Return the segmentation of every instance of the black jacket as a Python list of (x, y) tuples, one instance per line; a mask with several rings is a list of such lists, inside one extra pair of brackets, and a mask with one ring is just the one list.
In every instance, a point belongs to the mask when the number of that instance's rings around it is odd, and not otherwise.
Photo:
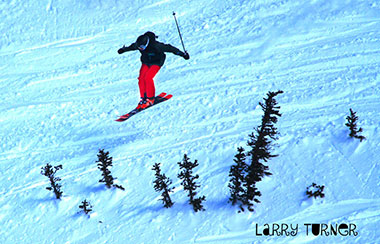
[(165, 44), (157, 41), (155, 38), (154, 34), (150, 32), (151, 33), (148, 32), (143, 35), (148, 35), (149, 39), (149, 44), (146, 49), (142, 51), (137, 48), (137, 44), (133, 42), (130, 46), (126, 47), (124, 46), (118, 50), (119, 55), (120, 54), (128, 51), (132, 51), (139, 50), (141, 54), (141, 58), (140, 59), (142, 63), (149, 65), (154, 65), (163, 66), (164, 63), (166, 58), (165, 52), (169, 52), (179, 56), (184, 57), (185, 53), (181, 51), (177, 48), (169, 44)]

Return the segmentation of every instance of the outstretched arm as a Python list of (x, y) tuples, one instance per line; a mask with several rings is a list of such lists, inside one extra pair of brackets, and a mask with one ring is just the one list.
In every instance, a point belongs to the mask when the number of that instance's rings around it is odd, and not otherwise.
[(130, 51), (138, 50), (136, 43), (132, 43), (130, 46), (126, 47), (124, 46), (118, 50), (118, 53), (121, 54), (125, 52)]
[(187, 52), (183, 52), (177, 48), (169, 44), (167, 44), (159, 43), (159, 45), (162, 51), (167, 52), (169, 52), (182, 57), (187, 60), (190, 58), (189, 54)]

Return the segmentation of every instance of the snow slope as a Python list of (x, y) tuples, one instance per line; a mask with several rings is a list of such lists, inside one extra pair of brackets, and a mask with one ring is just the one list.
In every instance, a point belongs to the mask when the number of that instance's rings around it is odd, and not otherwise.
[[(113, 1), (67, 1), (6, 0), (0, 2), (1, 19), (0, 62), (0, 131), (1, 135), (0, 154), (0, 243), (256, 243), (380, 243), (380, 202), (379, 110), (380, 80), (380, 2), (376, 0), (321, 0), (193, 1), (153, 0)], [(254, 213), (237, 213), (237, 209), (228, 204), (228, 173), (238, 146), (245, 146), (249, 135), (260, 122), (262, 114), (259, 104), (268, 91), (284, 90), (277, 98), (282, 116), (276, 126), (281, 134), (274, 152), (280, 156), (268, 162), (272, 175), (259, 184), (262, 195)], [(137, 75), (140, 65), (138, 52), (117, 55), (117, 49), (134, 41), (137, 36), (149, 30), (158, 34), (160, 41), (181, 47), (172, 13), (176, 11), (190, 61), (168, 54), (166, 63), (155, 79), (157, 92), (165, 91), (174, 95), (171, 100), (138, 115), (123, 124), (113, 120), (137, 105), (138, 99)], [(199, 194), (206, 196), (205, 212), (194, 213), (190, 206), (177, 178), (179, 162), (185, 153), (200, 164), (196, 171), (201, 186)], [(172, 197), (176, 204), (170, 209), (164, 209), (153, 187), (154, 173), (150, 167), (160, 161), (164, 173), (173, 180), (176, 191)], [(97, 182), (101, 176), (95, 162), (100, 148), (110, 151), (114, 163), (112, 174), (127, 191), (109, 190)], [(357, 225), (358, 235), (333, 237), (306, 235), (305, 223), (337, 224), (350, 223)], [(64, 166), (56, 175), (62, 178), (63, 200), (57, 200), (45, 189), (49, 181), (39, 173), (46, 163)], [(300, 232), (295, 236), (256, 236), (266, 223), (300, 224)], [(351, 107), (356, 112), (366, 140), (361, 142), (349, 138), (345, 119)], [(326, 197), (322, 200), (306, 200), (305, 189), (313, 182), (325, 185)], [(89, 218), (78, 213), (80, 202), (86, 198), (93, 206), (94, 211)]]

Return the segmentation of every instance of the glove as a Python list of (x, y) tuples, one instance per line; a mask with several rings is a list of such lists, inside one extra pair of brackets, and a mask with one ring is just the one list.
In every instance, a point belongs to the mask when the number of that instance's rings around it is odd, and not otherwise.
[(186, 52), (188, 51), (186, 51), (183, 56), (183, 57), (185, 60), (189, 60), (190, 58), (189, 54)]
[(121, 54), (125, 52), (124, 50), (125, 46), (124, 46), (118, 50), (118, 54)]

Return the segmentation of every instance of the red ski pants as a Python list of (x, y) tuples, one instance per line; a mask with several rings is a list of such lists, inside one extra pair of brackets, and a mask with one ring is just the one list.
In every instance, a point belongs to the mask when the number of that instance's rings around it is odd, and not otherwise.
[(154, 81), (153, 79), (160, 69), (161, 67), (157, 65), (150, 65), (142, 64), (140, 71), (139, 78), (138, 76), (139, 83), (140, 97), (142, 98), (146, 97), (151, 98), (155, 97), (155, 88)]

